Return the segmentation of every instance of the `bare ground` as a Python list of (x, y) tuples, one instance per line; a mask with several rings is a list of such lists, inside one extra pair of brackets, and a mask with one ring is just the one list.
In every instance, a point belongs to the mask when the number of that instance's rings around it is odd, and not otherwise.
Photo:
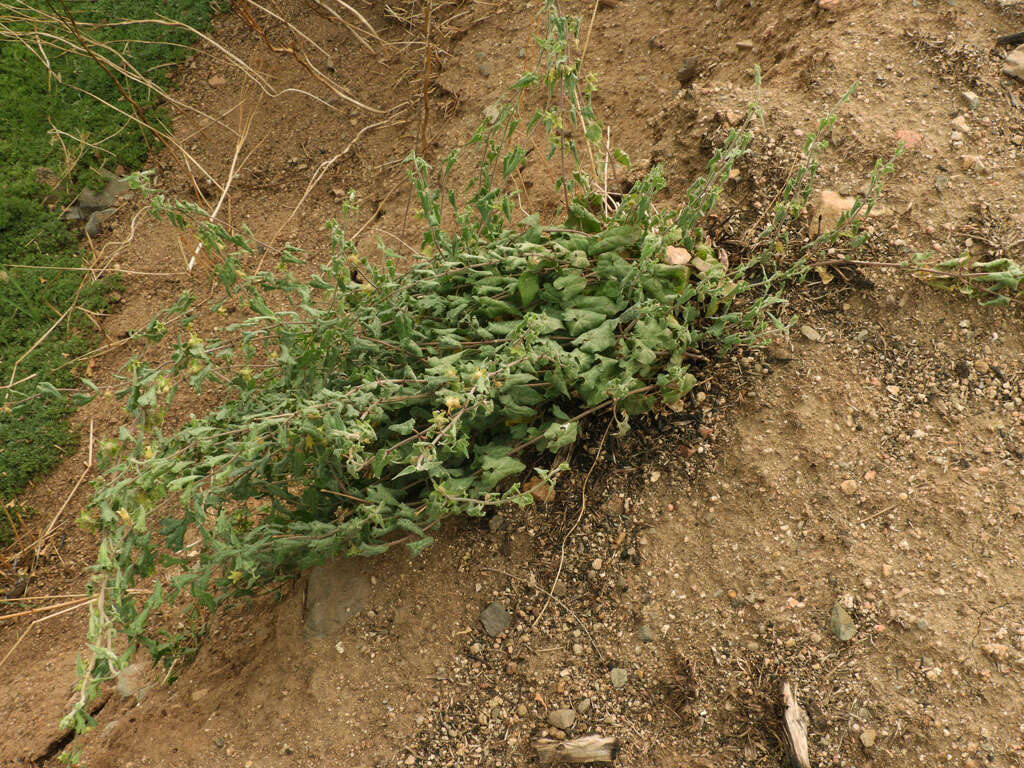
[[(777, 766), (783, 757), (776, 707), (779, 680), (792, 679), (810, 716), (811, 752), (817, 765), (1021, 765), (1024, 752), (1024, 576), (1022, 572), (1024, 339), (1019, 308), (984, 309), (895, 272), (872, 268), (863, 282), (813, 286), (795, 305), (819, 341), (798, 333), (763, 352), (743, 353), (710, 369), (690, 412), (652, 417), (625, 439), (612, 439), (598, 423), (572, 459), (575, 472), (553, 503), (492, 525), (455, 521), (426, 554), (411, 562), (400, 554), (333, 566), (304, 578), (282, 602), (259, 602), (218, 616), (196, 659), (174, 685), (106, 699), (97, 729), (74, 742), (87, 766), (527, 765), (554, 709), (574, 709), (570, 736), (599, 731), (622, 740), (622, 766)], [(876, 158), (892, 153), (898, 130), (921, 134), (885, 190), (870, 256), (890, 261), (927, 248), (955, 254), (968, 237), (977, 256), (1019, 239), (1024, 225), (1024, 95), (1021, 84), (1000, 75), (993, 40), (1024, 27), (1021, 4), (972, 0), (902, 4), (849, 0), (828, 11), (801, 0), (764, 4), (704, 0), (694, 3), (599, 3), (585, 60), (599, 81), (598, 112), (632, 158), (665, 163), (670, 182), (665, 203), (679, 199), (728, 121), (753, 98), (752, 65), (762, 64), (765, 123), (728, 197), (747, 211), (766, 203), (807, 133), (854, 80), (859, 93), (842, 107), (819, 184), (846, 193), (860, 189)], [(407, 202), (399, 162), (414, 142), (419, 112), (410, 106), (399, 124), (367, 130), (296, 209), (317, 166), (339, 154), (373, 118), (341, 104), (326, 107), (294, 95), (263, 99), (202, 52), (181, 73), (181, 92), (238, 131), (240, 116), (256, 112), (247, 149), (256, 148), (231, 187), (225, 215), (272, 246), (291, 240), (316, 255), (327, 252), (323, 220), (339, 214), (336, 190), (356, 189), (365, 215), (381, 208), (364, 244), (403, 233)], [(30, 627), (34, 615), (0, 624), (4, 654), (29, 629), (0, 670), (0, 765), (52, 764), (63, 745), (55, 725), (68, 700), (86, 617), (77, 609)], [(467, 3), (446, 48), (429, 124), (437, 154), (464, 142), (488, 105), (532, 62), (538, 3)], [(183, 272), (187, 242), (127, 204), (103, 248), (121, 267), (175, 276), (128, 275), (122, 310), (104, 322), (112, 343), (188, 287), (209, 293), (208, 264)], [(297, 2), (283, 4), (331, 53), (337, 76), (366, 104), (389, 107), (418, 99), (420, 48), (374, 54)], [(86, 498), (81, 488), (58, 520), (58, 532), (35, 565), (26, 595), (80, 593), (94, 542), (70, 523)], [(235, 144), (233, 132), (181, 114), (175, 128), (217, 180), (225, 178)], [(283, 86), (309, 82), (292, 60), (274, 55), (230, 17), (216, 31)], [(85, 449), (25, 495), (45, 526), (61, 507), (84, 469)], [(78, 412), (78, 424), (100, 436), (114, 432), (122, 417), (115, 399), (105, 396)], [(92, 374), (108, 387), (135, 347), (125, 342), (97, 360)], [(480, 628), (479, 612), (495, 601), (513, 615), (507, 633), (493, 640)], [(187, 195), (186, 178), (167, 156), (153, 159), (161, 186)], [(853, 640), (840, 642), (829, 625), (837, 601), (857, 625)], [(396, 41), (411, 35), (362, 3), (371, 21)], [(701, 73), (681, 92), (676, 73), (689, 56)], [(970, 130), (951, 142), (952, 121), (962, 113)], [(568, 3), (588, 24), (594, 5)], [(966, 89), (979, 95), (976, 111), (964, 103)], [(612, 669), (625, 671), (624, 686), (612, 685)]]

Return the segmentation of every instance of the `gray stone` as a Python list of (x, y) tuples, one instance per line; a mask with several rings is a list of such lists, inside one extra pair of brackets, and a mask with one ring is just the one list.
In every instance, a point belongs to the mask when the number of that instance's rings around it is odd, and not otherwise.
[(576, 708), (580, 715), (586, 715), (590, 711), (592, 707), (592, 700), (589, 698), (584, 698), (577, 704)]
[(935, 186), (938, 192), (943, 192), (949, 187), (949, 178), (948, 174), (940, 172), (935, 176)]
[(116, 201), (116, 196), (106, 189), (97, 191), (85, 187), (79, 194), (77, 200), (77, 205), (84, 211), (94, 211), (111, 207)]
[(104, 190), (104, 194), (112, 196), (115, 200), (119, 196), (128, 193), (131, 189), (130, 184), (126, 179), (118, 176), (108, 171), (101, 172), (108, 180)]
[(830, 620), (831, 628), (833, 633), (840, 641), (845, 642), (851, 640), (857, 631), (857, 627), (850, 615), (840, 603), (836, 602), (832, 609)]
[(309, 636), (316, 637), (337, 633), (355, 616), (362, 610), (369, 592), (369, 579), (361, 570), (365, 562), (352, 558), (341, 558), (311, 570), (308, 578), (305, 600), (305, 619), (306, 631)]
[(511, 616), (502, 604), (496, 602), (487, 606), (480, 614), (480, 620), (485, 631), (489, 635), (493, 637), (497, 637), (507, 629), (511, 622)]
[(500, 531), (505, 525), (505, 519), (503, 515), (499, 514), (496, 514), (490, 518), (489, 517), (488, 524), (489, 530), (493, 533)]
[(107, 181), (103, 189), (98, 191), (88, 188), (82, 189), (77, 198), (76, 205), (81, 211), (84, 216), (91, 212), (113, 207), (116, 203), (119, 196), (131, 190), (128, 182), (104, 171)]
[(550, 725), (564, 731), (571, 729), (576, 719), (576, 713), (571, 709), (559, 709), (551, 711), (548, 715), (547, 720)]
[(488, 77), (492, 74), (493, 68), (489, 61), (484, 61), (479, 64), (478, 70), (483, 77)]
[(102, 210), (94, 211), (90, 214), (85, 227), (85, 232), (89, 235), (95, 237), (100, 233), (103, 224), (114, 212), (114, 208), (108, 208)]
[(643, 625), (639, 627), (637, 634), (639, 639), (643, 642), (648, 643), (653, 642), (655, 638), (653, 631), (649, 625)]
[(971, 110), (975, 110), (979, 107), (980, 100), (978, 95), (972, 91), (964, 91), (962, 95), (966, 103)]
[(628, 673), (625, 669), (618, 667), (611, 669), (610, 676), (611, 683), (614, 688), (619, 689), (624, 688), (628, 680)]
[(860, 740), (865, 748), (870, 748), (874, 746), (877, 736), (877, 732), (872, 728), (867, 728), (860, 734)]

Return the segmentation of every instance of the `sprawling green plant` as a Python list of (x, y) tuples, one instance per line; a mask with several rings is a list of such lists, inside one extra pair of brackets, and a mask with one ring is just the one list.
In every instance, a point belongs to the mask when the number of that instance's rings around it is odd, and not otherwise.
[(1024, 302), (1024, 266), (1021, 262), (1006, 257), (980, 261), (965, 253), (951, 259), (936, 261), (932, 254), (920, 254), (913, 264), (908, 263), (908, 267), (917, 267), (919, 275), (933, 287), (956, 291), (976, 299), (983, 305), (998, 305)]
[[(66, 721), (82, 729), (90, 723), (84, 705), (141, 645), (165, 661), (181, 650), (182, 636), (161, 631), (153, 613), (171, 603), (202, 613), (229, 599), (252, 595), (336, 555), (374, 555), (402, 543), (414, 554), (429, 544), (439, 522), (453, 515), (481, 516), (492, 506), (529, 501), (521, 486), (526, 470), (579, 439), (581, 421), (596, 413), (612, 413), (624, 432), (632, 415), (684, 399), (697, 383), (692, 360), (759, 342), (777, 319), (781, 286), (807, 272), (801, 254), (786, 254), (779, 238), (805, 203), (819, 138), (810, 140), (804, 174), (781, 195), (777, 213), (743, 261), (726, 264), (701, 227), (735, 161), (749, 146), (750, 133), (735, 129), (690, 190), (682, 210), (662, 213), (653, 202), (665, 183), (658, 167), (618, 198), (596, 181), (617, 157), (608, 156), (567, 38), (574, 27), (549, 5), (546, 74), (522, 78), (506, 105), (473, 138), (477, 172), (464, 201), (445, 185), (458, 159), (452, 153), (435, 168), (415, 155), (408, 162), (426, 232), (415, 264), (401, 272), (387, 248), (382, 268), (360, 260), (342, 228), (332, 221), (334, 256), (310, 277), (297, 276), (300, 254), (286, 247), (275, 270), (248, 273), (242, 265), (252, 239), (205, 220), (197, 207), (154, 195), (153, 211), (182, 227), (193, 226), (209, 251), (221, 257), (217, 273), (232, 301), (249, 309), (249, 317), (206, 339), (195, 332), (187, 296), (176, 308), (182, 328), (168, 369), (131, 362), (123, 395), (136, 424), (102, 445), (107, 469), (85, 518), (102, 535), (92, 588), (95, 595), (80, 701)], [(517, 219), (516, 177), (525, 163), (524, 135), (538, 129), (550, 137), (549, 156), (567, 164), (557, 183), (565, 201), (565, 222), (549, 226), (533, 216)], [(163, 419), (178, 386), (186, 381), (192, 388), (215, 387), (222, 405), (165, 433)], [(520, 119), (530, 98), (543, 102), (525, 123)], [(554, 483), (554, 472), (538, 469), (539, 476)], [(149, 330), (157, 336), (171, 327), (157, 324)]]

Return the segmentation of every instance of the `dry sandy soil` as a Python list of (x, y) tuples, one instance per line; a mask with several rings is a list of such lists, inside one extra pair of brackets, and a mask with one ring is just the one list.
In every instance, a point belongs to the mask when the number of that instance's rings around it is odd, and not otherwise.
[[(792, 680), (809, 715), (812, 759), (821, 766), (1024, 766), (1024, 328), (1019, 307), (985, 309), (893, 270), (865, 269), (863, 280), (814, 286), (794, 297), (800, 331), (764, 351), (746, 352), (711, 367), (689, 412), (651, 417), (626, 439), (605, 439), (599, 423), (572, 457), (574, 472), (551, 504), (486, 522), (452, 522), (432, 548), (413, 562), (401, 554), (321, 568), (295, 584), (282, 602), (259, 602), (219, 614), (194, 663), (168, 688), (142, 663), (103, 702), (96, 729), (71, 743), (85, 766), (521, 766), (535, 763), (531, 739), (555, 734), (549, 715), (571, 736), (595, 732), (619, 737), (621, 766), (778, 766), (784, 757), (777, 707), (779, 681)], [(994, 38), (1024, 29), (1024, 6), (1012, 0), (839, 0), (826, 10), (809, 0), (657, 2), (566, 2), (593, 27), (585, 64), (598, 78), (597, 111), (630, 157), (664, 163), (670, 183), (665, 204), (678, 201), (728, 121), (753, 98), (752, 66), (762, 65), (765, 120), (728, 196), (736, 207), (764, 204), (806, 134), (854, 80), (860, 89), (841, 109), (818, 184), (845, 194), (859, 190), (876, 159), (893, 153), (899, 130), (912, 144), (887, 186), (866, 258), (897, 261), (918, 250), (986, 254), (1013, 242), (1020, 259), (1024, 209), (1024, 83), (1003, 76)], [(201, 48), (180, 74), (181, 94), (223, 123), (181, 113), (176, 132), (218, 182), (226, 179), (240, 126), (254, 116), (222, 214), (272, 246), (292, 241), (318, 256), (328, 251), (323, 221), (339, 214), (338, 192), (355, 189), (365, 216), (379, 208), (363, 247), (403, 232), (407, 196), (400, 165), (418, 131), (422, 46), (377, 3), (356, 3), (393, 46), (369, 50), (306, 3), (287, 0), (282, 9), (331, 55), (332, 75), (365, 104), (397, 114), (393, 123), (358, 132), (383, 118), (335, 100), (289, 57), (273, 53), (234, 16), (220, 20), (214, 35), (268, 74), (273, 87), (314, 89), (328, 105), (294, 93), (265, 97)], [(433, 156), (465, 142), (487, 107), (533, 62), (539, 3), (464, 2), (446, 29), (428, 128)], [(2, 653), (24, 638), (0, 669), (0, 765), (54, 765), (66, 742), (55, 726), (70, 697), (86, 612), (76, 610), (31, 626), (41, 614), (0, 622)], [(119, 313), (104, 319), (111, 343), (143, 324), (187, 287), (209, 293), (208, 263), (182, 271), (190, 243), (127, 201), (102, 244), (104, 257), (130, 273)], [(84, 486), (73, 495), (28, 582), (26, 597), (81, 593), (95, 542), (71, 522), (86, 500)], [(85, 449), (24, 496), (45, 526), (73, 491), (87, 456)], [(83, 432), (110, 435), (123, 418), (113, 398), (102, 397), (76, 415)], [(135, 342), (116, 345), (93, 364), (92, 376), (109, 388)], [(158, 184), (176, 195), (191, 191), (169, 153), (153, 159)], [(498, 638), (484, 633), (479, 613), (497, 601), (512, 619)], [(857, 627), (851, 640), (837, 639), (829, 617), (838, 602)], [(692, 57), (699, 73), (683, 91), (675, 74)], [(334, 158), (322, 180), (304, 197), (314, 171)], [(47, 602), (0, 602), (4, 614)]]

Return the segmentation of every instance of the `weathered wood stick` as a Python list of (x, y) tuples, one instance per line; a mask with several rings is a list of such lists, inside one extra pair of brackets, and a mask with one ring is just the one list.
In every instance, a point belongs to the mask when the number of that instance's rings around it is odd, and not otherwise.
[(784, 729), (793, 762), (799, 768), (811, 768), (807, 732), (809, 721), (807, 714), (797, 701), (796, 696), (789, 682), (784, 682), (782, 689), (783, 703), (785, 707), (784, 716)]
[(1014, 46), (1024, 44), (1024, 32), (1004, 36), (997, 39), (996, 44), (1000, 46)]
[(532, 742), (541, 764), (562, 763), (614, 762), (619, 750), (618, 738), (612, 737), (605, 737), (595, 734), (569, 740), (538, 739)]

